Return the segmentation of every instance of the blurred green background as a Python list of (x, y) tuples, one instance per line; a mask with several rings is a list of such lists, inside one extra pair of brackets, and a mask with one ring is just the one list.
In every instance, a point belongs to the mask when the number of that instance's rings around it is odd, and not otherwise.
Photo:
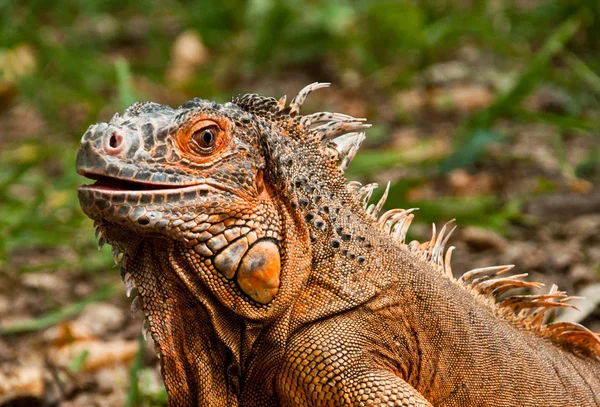
[[(6, 264), (11, 252), (22, 247), (68, 246), (83, 256), (71, 260), (90, 268), (102, 267), (102, 258), (89, 258), (91, 240), (89, 223), (80, 213), (74, 190), (83, 181), (72, 170), (78, 140), (88, 125), (109, 118), (135, 98), (177, 104), (195, 96), (222, 101), (244, 91), (262, 92), (278, 96), (316, 80), (333, 82), (333, 92), (359, 101), (357, 110), (375, 124), (370, 146), (382, 145), (391, 137), (391, 128), (424, 120), (426, 116), (458, 114), (453, 140), (447, 151), (414, 157), (387, 147), (385, 153), (363, 153), (350, 174), (361, 175), (403, 164), (437, 166), (443, 171), (472, 165), (482, 159), (487, 143), (511, 141), (498, 132), (495, 124), (501, 119), (550, 123), (564, 132), (587, 132), (598, 142), (598, 103), (600, 99), (600, 4), (596, 1), (345, 1), (335, 0), (302, 2), (278, 0), (233, 1), (72, 1), (5, 1), (0, 4), (0, 107), (3, 118), (0, 128), (0, 231), (0, 264)], [(472, 90), (475, 107), (453, 106), (452, 94), (428, 98), (425, 91), (444, 86), (446, 81), (481, 84)], [(567, 177), (596, 175), (600, 151), (597, 147), (579, 163), (563, 163)], [(523, 102), (542, 85), (552, 90), (549, 103), (560, 104), (556, 109), (529, 109)], [(119, 88), (119, 72), (125, 76), (128, 63), (132, 80)], [(561, 140), (555, 140), (556, 155), (563, 154)], [(424, 93), (406, 94), (417, 86)]]
[[(530, 199), (558, 192), (588, 194), (595, 190), (600, 174), (600, 3), (596, 0), (349, 1), (337, 0), (164, 1), (0, 0), (0, 281), (8, 292), (28, 273), (74, 270), (92, 279), (112, 266), (108, 247), (98, 254), (91, 223), (80, 211), (75, 190), (84, 180), (74, 173), (74, 159), (80, 137), (91, 123), (106, 120), (135, 100), (148, 100), (177, 105), (195, 96), (223, 102), (240, 93), (249, 91), (279, 97), (285, 93), (289, 97), (312, 81), (332, 82), (332, 88), (312, 95), (307, 110), (331, 110), (367, 117), (374, 126), (349, 171), (349, 178), (382, 183), (392, 180), (392, 192), (387, 207), (421, 207), (413, 233), (419, 237), (429, 222), (457, 218), (461, 225), (477, 225), (509, 236), (512, 226), (535, 224), (523, 210)], [(24, 331), (49, 325), (77, 311), (63, 312), (66, 304), (95, 298), (89, 293), (77, 298), (42, 297), (34, 314), (54, 315), (50, 320), (33, 319)]]

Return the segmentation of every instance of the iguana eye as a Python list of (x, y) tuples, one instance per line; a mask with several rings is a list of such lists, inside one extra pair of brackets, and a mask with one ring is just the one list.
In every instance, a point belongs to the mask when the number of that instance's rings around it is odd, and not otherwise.
[(206, 153), (211, 152), (214, 148), (217, 143), (219, 134), (219, 128), (215, 125), (211, 125), (197, 130), (193, 133), (191, 138), (193, 141), (199, 148), (201, 152)]

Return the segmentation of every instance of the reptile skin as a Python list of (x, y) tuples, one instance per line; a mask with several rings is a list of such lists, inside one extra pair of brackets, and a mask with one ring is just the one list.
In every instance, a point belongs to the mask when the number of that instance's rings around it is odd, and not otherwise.
[(222, 105), (196, 98), (175, 109), (155, 103), (137, 103), (107, 123), (93, 124), (83, 136), (77, 159), (77, 172), (97, 182), (78, 189), (82, 210), (95, 221), (101, 244), (111, 243), (115, 260), (121, 263), (127, 294), (138, 288), (132, 309), (144, 309), (144, 327), (156, 344), (170, 406), (318, 406), (351, 405), (424, 406), (600, 406), (600, 337), (576, 323), (544, 323), (547, 310), (568, 306), (570, 298), (553, 286), (545, 295), (509, 295), (512, 288), (539, 288), (541, 284), (524, 281), (524, 275), (502, 276), (511, 266), (476, 269), (454, 279), (450, 266), (451, 249), (444, 250), (449, 227), (445, 227), (428, 242), (405, 242), (406, 231), (413, 217), (411, 210), (393, 210), (379, 214), (388, 191), (379, 203), (368, 204), (375, 185), (347, 181), (343, 174), (364, 138), (364, 120), (337, 113), (299, 114), (300, 108), (309, 92), (328, 85), (316, 83), (306, 87), (291, 101), (249, 94)]

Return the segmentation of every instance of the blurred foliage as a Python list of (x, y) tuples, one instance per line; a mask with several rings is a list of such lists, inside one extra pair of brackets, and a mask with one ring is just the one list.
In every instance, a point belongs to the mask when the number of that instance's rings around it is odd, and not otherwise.
[[(2, 141), (0, 164), (0, 262), (5, 263), (11, 250), (22, 246), (47, 247), (67, 244), (81, 256), (84, 269), (103, 269), (108, 263), (85, 256), (93, 242), (88, 221), (80, 213), (74, 189), (82, 180), (72, 170), (77, 142), (85, 127), (132, 102), (134, 90), (142, 99), (152, 95), (176, 103), (195, 95), (223, 100), (257, 80), (292, 77), (296, 73), (318, 80), (328, 80), (346, 87), (355, 87), (391, 97), (398, 91), (429, 80), (421, 74), (431, 66), (449, 59), (465, 43), (494, 58), (495, 63), (514, 72), (490, 106), (465, 117), (457, 131), (453, 153), (423, 161), (407, 160), (405, 151), (363, 152), (352, 167), (352, 174), (358, 176), (401, 165), (414, 165), (447, 170), (471, 166), (479, 160), (490, 143), (509, 142), (493, 125), (500, 118), (511, 118), (516, 121), (549, 123), (564, 132), (577, 131), (597, 132), (598, 118), (584, 114), (587, 108), (600, 102), (599, 50), (600, 46), (600, 3), (592, 0), (527, 2), (521, 1), (358, 1), (326, 0), (307, 2), (280, 0), (157, 2), (148, 0), (91, 2), (80, 0), (50, 1), (31, 0), (24, 2), (1, 1), (0, 11), (0, 109), (6, 110), (18, 103), (34, 108), (43, 115), (43, 127), (25, 137)], [(192, 29), (199, 33), (210, 57), (183, 86), (174, 86), (167, 78), (174, 40), (181, 32)], [(536, 112), (523, 108), (523, 101), (540, 83), (550, 84), (569, 96), (568, 114)], [(574, 176), (596, 175), (599, 154), (597, 148), (571, 171)], [(124, 85), (125, 61), (131, 65), (133, 82)]]
[(95, 302), (105, 301), (114, 296), (117, 292), (121, 292), (120, 288), (111, 285), (99, 287), (93, 294), (82, 300), (57, 310), (38, 317), (9, 324), (5, 324), (0, 330), (0, 335), (10, 335), (20, 333), (36, 331), (50, 327), (78, 314), (88, 305)]
[[(316, 80), (333, 82), (337, 88), (363, 96), (372, 122), (381, 124), (367, 141), (369, 149), (358, 154), (350, 169), (350, 177), (368, 178), (379, 172), (411, 167), (413, 176), (398, 179), (393, 186), (388, 206), (419, 206), (421, 222), (457, 218), (461, 224), (475, 224), (503, 231), (508, 220), (519, 218), (519, 200), (484, 195), (464, 197), (449, 196), (434, 200), (408, 198), (410, 189), (424, 184), (428, 178), (456, 169), (476, 166), (485, 156), (490, 145), (512, 141), (497, 125), (502, 119), (518, 123), (542, 123), (558, 129), (551, 142), (566, 177), (595, 179), (599, 176), (600, 146), (591, 149), (581, 162), (569, 163), (563, 139), (576, 132), (598, 140), (600, 93), (600, 3), (596, 0), (520, 0), (422, 1), (322, 0), (299, 2), (290, 0), (152, 1), (27, 0), (23, 1), (0, 0), (0, 127), (0, 204), (0, 271), (9, 265), (11, 253), (20, 249), (67, 247), (75, 255), (17, 269), (17, 273), (68, 268), (102, 271), (112, 264), (106, 249), (96, 254), (91, 222), (81, 214), (75, 190), (84, 180), (73, 171), (77, 142), (89, 124), (108, 118), (138, 97), (176, 105), (194, 96), (222, 101), (241, 91), (270, 89), (288, 81), (301, 84)], [(430, 154), (434, 142), (428, 138), (410, 148), (373, 149), (390, 141), (390, 128), (419, 123), (419, 118), (390, 104), (400, 92), (417, 87), (429, 89), (437, 84), (429, 73), (437, 66), (452, 60), (465, 48), (478, 50), (476, 55), (503, 74), (491, 80), (495, 97), (487, 107), (456, 116), (453, 143), (441, 154)], [(168, 76), (174, 61), (174, 44), (182, 32), (197, 32), (208, 57), (194, 69), (189, 80), (176, 83)], [(560, 111), (531, 110), (525, 102), (541, 86), (550, 87), (565, 97), (565, 108)], [(40, 329), (77, 311), (88, 299), (65, 310), (58, 310), (18, 330)], [(40, 119), (11, 128), (4, 118), (20, 107), (36, 112)], [(128, 396), (132, 406), (145, 397), (164, 403), (164, 393), (150, 395), (136, 385)], [(541, 177), (538, 191), (552, 191), (553, 183)], [(131, 378), (137, 377), (142, 365), (135, 364)], [(477, 80), (482, 73), (475, 70), (471, 75)]]

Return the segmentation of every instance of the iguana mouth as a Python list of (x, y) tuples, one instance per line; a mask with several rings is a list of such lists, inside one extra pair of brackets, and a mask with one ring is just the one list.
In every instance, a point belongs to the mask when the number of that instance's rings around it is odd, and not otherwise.
[(89, 172), (79, 172), (79, 174), (91, 180), (96, 181), (92, 184), (84, 184), (79, 187), (79, 192), (88, 194), (96, 192), (98, 197), (110, 198), (117, 195), (132, 196), (154, 196), (159, 195), (180, 197), (184, 194), (190, 193), (197, 197), (203, 197), (209, 194), (220, 193), (229, 193), (240, 196), (239, 191), (231, 190), (226, 186), (213, 180), (198, 180), (202, 182), (183, 184), (166, 184), (138, 181), (130, 179), (126, 179)]
[(97, 181), (95, 183), (88, 185), (83, 185), (82, 187), (87, 188), (100, 189), (98, 190), (123, 192), (132, 191), (145, 191), (160, 190), (179, 189), (195, 185), (183, 185), (161, 184), (149, 183), (132, 180), (122, 179), (103, 175), (88, 173), (83, 174), (84, 177)]
[(163, 184), (139, 181), (86, 172), (79, 172), (83, 176), (96, 182), (82, 185), (78, 189), (80, 201), (83, 207), (105, 210), (110, 205), (122, 205), (126, 207), (134, 207), (155, 204), (161, 205), (165, 203), (178, 204), (186, 200), (195, 200), (200, 204), (216, 194), (230, 193), (235, 195), (235, 191), (231, 193), (227, 187), (211, 180), (199, 180), (195, 183), (185, 184)]

